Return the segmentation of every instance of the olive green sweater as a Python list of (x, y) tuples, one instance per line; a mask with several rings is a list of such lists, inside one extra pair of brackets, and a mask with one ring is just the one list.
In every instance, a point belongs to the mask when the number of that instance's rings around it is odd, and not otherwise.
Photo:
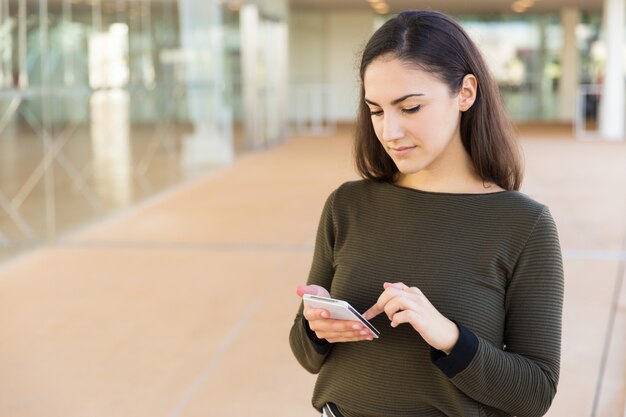
[(301, 305), (290, 334), (291, 348), (298, 361), (308, 372), (319, 373), (313, 395), (313, 406), (319, 411), (326, 402), (334, 402), (345, 417), (510, 416), (541, 416), (547, 411), (556, 392), (559, 373), (563, 284), (562, 258), (555, 224), (547, 208), (519, 192), (507, 191), (485, 194), (453, 194), (418, 191), (389, 184), (362, 180), (343, 184), (327, 200), (321, 217), (308, 284), (318, 284), (328, 289), (333, 297), (346, 300), (362, 313), (374, 304), (383, 290), (383, 282), (400, 282), (419, 288), (436, 308), (460, 327), (460, 338), (450, 355), (431, 348), (409, 324), (393, 329), (384, 313), (371, 320), (381, 333), (381, 337), (373, 341), (331, 344), (316, 338), (303, 318)]

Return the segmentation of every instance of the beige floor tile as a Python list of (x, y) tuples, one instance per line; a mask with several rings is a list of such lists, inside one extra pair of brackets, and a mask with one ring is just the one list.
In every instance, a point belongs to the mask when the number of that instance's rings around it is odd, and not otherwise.
[[(18, 416), (60, 416), (68, 417), (124, 415), (143, 416), (169, 415), (200, 371), (230, 348), (228, 340), (239, 326), (248, 325), (247, 315), (255, 315), (271, 291), (295, 273), (285, 263), (288, 252), (261, 253), (245, 251), (129, 250), (108, 249), (46, 249), (3, 268), (0, 284), (0, 329), (1, 335), (0, 360), (3, 371), (0, 376), (0, 415), (13, 409)], [(283, 333), (274, 339), (260, 333), (257, 343), (261, 349), (258, 355), (263, 357), (287, 338)], [(311, 255), (296, 254), (300, 281)], [(292, 290), (289, 298), (273, 300), (291, 307), (287, 313), (291, 315), (297, 300)], [(220, 373), (213, 373), (211, 377), (223, 378)], [(284, 317), (282, 323), (283, 331), (288, 320)]]
[(165, 198), (143, 207), (139, 216), (136, 211), (73, 236), (71, 240), (104, 241), (155, 241), (234, 244), (311, 244), (318, 218), (326, 196), (343, 181), (354, 178), (348, 158), (349, 146), (345, 138), (317, 138), (306, 140), (294, 140), (266, 153), (248, 155), (240, 159), (235, 165), (216, 172), (204, 179), (190, 184), (177, 192), (175, 198)]
[(218, 416), (238, 416), (245, 417), (250, 415), (283, 417), (300, 416), (317, 416), (311, 405), (311, 394), (315, 377), (303, 371), (297, 364), (290, 351), (287, 338), (299, 301), (295, 293), (295, 287), (307, 273), (310, 254), (289, 255), (285, 260), (282, 279), (274, 284), (262, 300), (256, 313), (242, 330), (239, 336), (225, 353), (213, 371), (188, 402), (181, 401), (180, 414), (173, 413), (170, 417), (184, 416), (184, 417), (213, 415)]
[[(557, 396), (547, 416), (590, 416), (600, 367), (606, 329), (611, 307), (610, 303), (618, 269), (618, 262), (611, 261), (565, 260), (566, 285), (563, 324), (561, 375)], [(603, 401), (611, 401), (611, 396), (604, 396)]]

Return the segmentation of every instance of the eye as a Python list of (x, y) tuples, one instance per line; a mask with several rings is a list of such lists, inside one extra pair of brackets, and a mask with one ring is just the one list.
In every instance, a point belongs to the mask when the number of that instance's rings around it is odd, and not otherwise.
[(372, 110), (370, 110), (370, 115), (373, 116), (379, 116), (383, 114), (383, 111), (381, 110), (376, 111)]
[(417, 112), (421, 107), (421, 105), (417, 105), (411, 108), (401, 110), (405, 113), (411, 114)]

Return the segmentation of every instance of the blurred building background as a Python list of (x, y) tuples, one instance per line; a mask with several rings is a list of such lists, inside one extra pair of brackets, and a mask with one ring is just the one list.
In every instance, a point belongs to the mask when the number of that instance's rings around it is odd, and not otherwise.
[(66, 0), (3, 0), (0, 4), (0, 207), (0, 245), (4, 256), (120, 208), (220, 164), (230, 163), (238, 152), (266, 148), (285, 139), (287, 131), (287, 92), (288, 8), (285, 0), (267, 0), (245, 5), (238, 1)]
[[(329, 190), (355, 175), (348, 164), (350, 131), (357, 109), (359, 54), (369, 36), (394, 13), (409, 8), (434, 8), (454, 15), (479, 44), (500, 87), (504, 102), (520, 133), (528, 159), (526, 191), (551, 207), (561, 231), (567, 274), (563, 392), (551, 416), (622, 416), (625, 396), (626, 296), (622, 285), (626, 263), (625, 50), (625, 0), (66, 0), (0, 0), (0, 264), (0, 416), (205, 416), (310, 415), (310, 380), (287, 355), (285, 325), (298, 305), (291, 288), (306, 276), (318, 213)], [(229, 301), (226, 312), (211, 307)], [(277, 411), (270, 398), (287, 404)], [(251, 348), (264, 344), (265, 356)]]
[[(208, 0), (1, 0), (0, 7), (0, 249), (2, 258), (69, 230), (221, 164), (227, 164), (239, 153), (265, 149), (283, 141), (292, 133), (330, 134), (338, 124), (353, 122), (355, 115), (358, 83), (356, 71), (359, 52), (368, 36), (397, 10), (432, 6), (425, 1), (305, 0)], [(521, 124), (551, 124), (579, 138), (593, 138), (602, 133), (599, 121), (604, 74), (607, 58), (607, 38), (600, 0), (487, 1), (472, 2), (454, 1), (437, 2), (437, 7), (456, 16), (483, 49), (513, 120)]]

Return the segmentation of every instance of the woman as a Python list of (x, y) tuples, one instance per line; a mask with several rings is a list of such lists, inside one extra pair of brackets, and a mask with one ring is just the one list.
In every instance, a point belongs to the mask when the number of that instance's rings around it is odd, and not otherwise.
[(361, 100), (355, 145), (356, 165), (364, 180), (343, 184), (329, 196), (321, 217), (309, 280), (296, 291), (347, 300), (382, 332), (377, 340), (359, 322), (332, 320), (324, 309), (299, 309), (289, 338), (293, 353), (304, 368), (318, 375), (312, 405), (326, 415), (353, 417), (428, 416), (541, 416), (547, 411), (556, 392), (559, 373), (563, 277), (561, 253), (556, 228), (548, 208), (519, 192), (522, 174), (517, 147), (496, 86), (476, 46), (456, 22), (439, 12), (405, 11), (382, 26), (368, 42), (361, 61)]

